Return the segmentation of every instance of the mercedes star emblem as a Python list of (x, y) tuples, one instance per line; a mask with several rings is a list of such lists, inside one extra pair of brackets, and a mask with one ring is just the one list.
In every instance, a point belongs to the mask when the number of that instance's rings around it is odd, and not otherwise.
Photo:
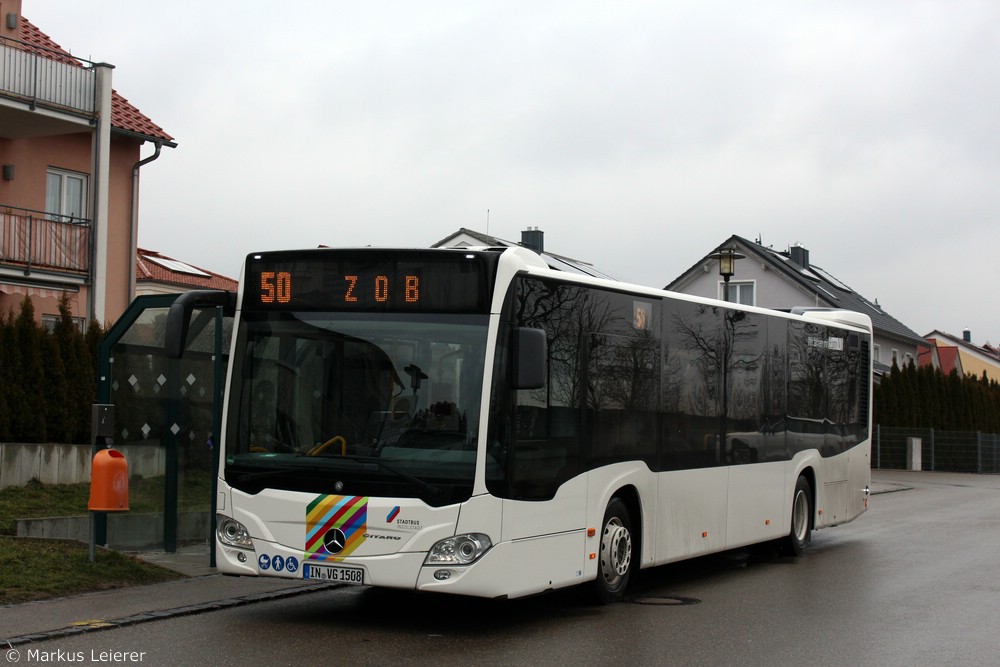
[(323, 540), (326, 551), (332, 554), (340, 553), (346, 547), (346, 535), (340, 528), (335, 528), (328, 531), (324, 536)]

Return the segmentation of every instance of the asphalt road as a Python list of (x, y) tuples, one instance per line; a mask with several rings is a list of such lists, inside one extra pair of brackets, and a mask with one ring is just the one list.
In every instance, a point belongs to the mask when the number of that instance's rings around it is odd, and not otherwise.
[(586, 590), (575, 589), (524, 600), (502, 602), (360, 588), (338, 588), (290, 598), (18, 646), (19, 664), (59, 663), (77, 656), (107, 664), (177, 665), (181, 664), (248, 665), (271, 664), (398, 665), (654, 664), (679, 665), (996, 665), (1000, 657), (1000, 477), (925, 473), (879, 473), (880, 479), (905, 490), (873, 496), (872, 509), (852, 524), (813, 533), (813, 543), (802, 558), (777, 557), (770, 553), (734, 552), (643, 572), (628, 602), (604, 607), (592, 604)]

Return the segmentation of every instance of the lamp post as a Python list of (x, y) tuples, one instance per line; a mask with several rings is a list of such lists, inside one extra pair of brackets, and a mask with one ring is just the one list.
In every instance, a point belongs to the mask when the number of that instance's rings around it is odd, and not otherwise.
[[(721, 376), (722, 389), (721, 402), (721, 410), (719, 414), (719, 433), (717, 439), (717, 463), (721, 464), (729, 459), (729, 448), (726, 437), (727, 431), (728, 403), (728, 378), (730, 370), (729, 364), (732, 347), (732, 341), (727, 327), (723, 342), (723, 348), (719, 371)], [(729, 302), (728, 288), (730, 279), (734, 274), (736, 261), (746, 256), (738, 252), (735, 244), (728, 247), (720, 247), (708, 257), (712, 259), (717, 259), (719, 263), (719, 272), (724, 281), (724, 287), (723, 300)], [(727, 322), (731, 313), (726, 313)]]
[(734, 274), (735, 270), (735, 261), (745, 258), (745, 255), (739, 253), (735, 246), (721, 247), (715, 252), (708, 256), (711, 259), (717, 259), (719, 262), (719, 272), (724, 281), (723, 301), (729, 301), (728, 287), (730, 279)]

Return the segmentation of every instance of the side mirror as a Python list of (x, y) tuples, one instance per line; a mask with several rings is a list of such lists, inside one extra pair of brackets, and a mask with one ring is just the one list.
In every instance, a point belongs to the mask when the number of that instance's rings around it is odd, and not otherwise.
[(547, 343), (545, 331), (541, 329), (518, 327), (514, 329), (514, 338), (512, 384), (513, 389), (536, 389), (545, 386), (547, 375)]
[(164, 344), (165, 354), (170, 358), (181, 359), (186, 344), (191, 315), (194, 308), (210, 306), (221, 306), (225, 315), (232, 316), (235, 312), (237, 294), (232, 292), (217, 290), (197, 290), (181, 294), (170, 307), (167, 318)]

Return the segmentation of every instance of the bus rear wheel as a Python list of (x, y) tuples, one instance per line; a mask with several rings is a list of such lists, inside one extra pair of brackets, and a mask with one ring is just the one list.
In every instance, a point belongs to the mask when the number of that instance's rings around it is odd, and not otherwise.
[(606, 604), (622, 600), (634, 566), (633, 544), (630, 515), (625, 503), (619, 498), (614, 498), (607, 507), (602, 525), (599, 559), (599, 566), (596, 582), (596, 590), (599, 601)]
[(800, 476), (797, 481), (793, 495), (790, 532), (784, 541), (783, 551), (789, 555), (798, 556), (802, 554), (811, 537), (812, 493), (811, 485), (805, 476)]

